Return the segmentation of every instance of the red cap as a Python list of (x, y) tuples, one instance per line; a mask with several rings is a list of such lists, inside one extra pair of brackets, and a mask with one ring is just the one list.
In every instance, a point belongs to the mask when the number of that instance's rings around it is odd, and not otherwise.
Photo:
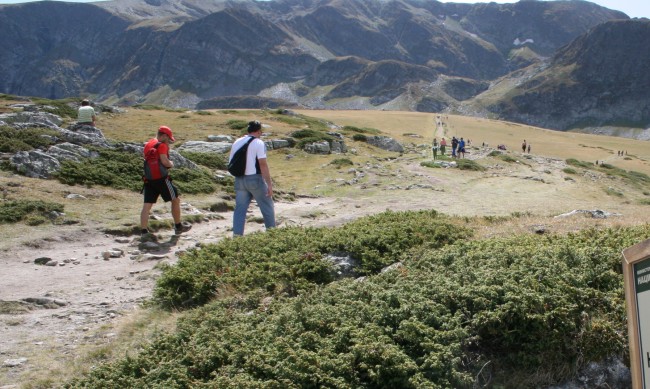
[(161, 126), (157, 132), (165, 134), (170, 138), (171, 142), (175, 142), (175, 138), (173, 136), (172, 132), (170, 128), (166, 126)]

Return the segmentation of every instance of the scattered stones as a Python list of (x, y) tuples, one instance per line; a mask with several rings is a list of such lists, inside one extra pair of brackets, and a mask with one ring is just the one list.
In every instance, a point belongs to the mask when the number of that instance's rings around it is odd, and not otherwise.
[(555, 216), (555, 218), (566, 217), (572, 216), (578, 214), (584, 214), (592, 217), (593, 218), (604, 219), (613, 216), (621, 216), (621, 214), (615, 213), (611, 213), (601, 210), (573, 210), (573, 211), (563, 214)]
[(115, 239), (115, 242), (125, 244), (130, 243), (130, 239), (129, 238), (121, 237)]
[(56, 299), (47, 297), (33, 297), (31, 298), (26, 298), (21, 301), (23, 301), (32, 304), (44, 307), (50, 309), (54, 309), (69, 305), (66, 301), (60, 299)]

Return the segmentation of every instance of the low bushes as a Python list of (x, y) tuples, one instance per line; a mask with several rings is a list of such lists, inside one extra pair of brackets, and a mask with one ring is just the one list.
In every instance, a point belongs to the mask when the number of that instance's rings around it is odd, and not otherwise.
[(332, 281), (331, 268), (322, 257), (330, 253), (345, 252), (360, 261), (361, 265), (357, 271), (359, 275), (376, 273), (383, 267), (393, 263), (404, 251), (419, 245), (441, 246), (470, 235), (468, 231), (448, 224), (434, 211), (422, 211), (415, 213), (395, 213), (389, 212), (376, 216), (364, 218), (338, 228), (324, 229), (283, 228), (271, 230), (264, 234), (252, 234), (243, 238), (227, 239), (215, 245), (207, 245), (182, 257), (177, 266), (166, 269), (155, 288), (154, 294), (157, 301), (164, 307), (189, 307), (204, 304), (221, 293), (221, 289), (242, 291), (262, 288), (266, 292), (278, 295), (284, 294), (293, 295), (312, 288), (316, 285)]
[(179, 151), (180, 154), (186, 158), (198, 164), (212, 169), (225, 170), (227, 169), (227, 163), (225, 155), (218, 154), (213, 152), (201, 152)]
[[(142, 189), (142, 157), (137, 154), (99, 148), (93, 148), (100, 156), (94, 159), (85, 159), (79, 162), (67, 160), (61, 162), (61, 168), (56, 177), (63, 183), (71, 185), (79, 184), (88, 186), (97, 185), (102, 185), (120, 189), (126, 189), (137, 191)], [(203, 169), (193, 169), (181, 168), (173, 170), (170, 174), (181, 193), (211, 193), (217, 189), (217, 183), (209, 172)]]
[[(561, 236), (530, 235), (468, 242), (462, 239), (445, 246), (435, 238), (416, 244), (434, 228), (410, 242), (412, 249), (402, 256), (391, 250), (386, 262), (402, 259), (403, 267), (358, 280), (345, 280), (303, 290), (294, 298), (277, 296), (260, 304), (265, 294), (257, 288), (243, 294), (243, 288), (228, 289), (225, 276), (249, 286), (258, 279), (302, 274), (283, 265), (296, 252), (287, 248), (290, 243), (314, 248), (310, 241), (311, 234), (325, 230), (289, 230), (286, 236), (276, 229), (264, 248), (252, 247), (262, 242), (263, 233), (212, 247), (213, 255), (224, 254), (227, 246), (235, 245), (245, 252), (195, 262), (197, 253), (184, 257), (178, 266), (197, 269), (186, 281), (198, 283), (218, 274), (210, 283), (213, 290), (223, 290), (222, 298), (185, 314), (179, 321), (175, 333), (162, 334), (140, 352), (93, 370), (87, 377), (71, 382), (67, 387), (200, 387), (243, 388), (258, 387), (409, 388), (546, 387), (573, 376), (578, 368), (612, 355), (627, 355), (627, 331), (621, 271), (621, 250), (650, 236), (650, 226), (596, 230)], [(362, 223), (373, 236), (401, 234), (390, 225), (398, 220), (407, 226), (403, 235), (415, 234), (424, 225), (410, 221), (433, 215), (388, 213)], [(260, 270), (242, 278), (229, 273), (243, 273), (249, 265)], [(265, 263), (263, 252), (286, 252)], [(305, 256), (299, 260), (308, 269), (314, 257)], [(380, 248), (370, 240), (364, 247)], [(407, 243), (401, 238), (386, 240)]]
[(2, 126), (0, 129), (0, 152), (15, 153), (19, 151), (28, 151), (37, 148), (48, 146), (54, 144), (53, 137), (59, 134), (56, 131), (45, 128), (35, 128), (17, 129), (7, 126)]
[(31, 225), (40, 224), (35, 221), (43, 221), (51, 217), (52, 212), (63, 213), (64, 206), (61, 204), (36, 200), (18, 200), (16, 201), (12, 201), (0, 202), (0, 223), (14, 223), (22, 221), (26, 221)]

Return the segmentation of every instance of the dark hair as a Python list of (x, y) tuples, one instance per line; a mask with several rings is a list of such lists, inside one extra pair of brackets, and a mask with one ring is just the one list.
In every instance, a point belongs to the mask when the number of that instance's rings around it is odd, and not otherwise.
[(247, 132), (250, 133), (255, 132), (261, 130), (262, 126), (260, 122), (256, 120), (255, 121), (251, 121), (248, 123), (248, 127)]
[(90, 105), (90, 104), (89, 100), (85, 99), (83, 101), (82, 99), (81, 105), (84, 106)]

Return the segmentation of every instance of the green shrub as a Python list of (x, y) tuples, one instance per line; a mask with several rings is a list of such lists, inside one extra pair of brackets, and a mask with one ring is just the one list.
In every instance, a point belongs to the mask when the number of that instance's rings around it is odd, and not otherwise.
[(567, 168), (569, 167), (563, 169), (563, 172), (567, 174), (577, 174), (577, 171), (575, 169), (571, 168)]
[(354, 141), (367, 142), (367, 136), (363, 134), (354, 134), (352, 138)]
[(610, 187), (609, 187), (605, 189), (605, 193), (610, 196), (620, 197), (624, 197), (624, 194), (620, 191), (614, 188)]
[(209, 168), (223, 170), (227, 169), (226, 156), (221, 154), (204, 152), (179, 151), (180, 154), (186, 158), (196, 163)]
[(571, 158), (566, 160), (566, 163), (571, 166), (583, 168), (587, 169), (591, 169), (595, 166), (593, 163), (589, 162), (581, 161)]
[(220, 288), (242, 290), (261, 289), (274, 294), (294, 294), (332, 280), (331, 269), (322, 256), (337, 252), (345, 252), (361, 262), (358, 274), (371, 274), (392, 263), (406, 250), (424, 244), (438, 247), (468, 235), (469, 231), (448, 225), (434, 210), (410, 213), (398, 213), (388, 212), (375, 216), (363, 218), (342, 227), (314, 229), (288, 228), (270, 230), (264, 234), (252, 234), (243, 238), (227, 239), (215, 245), (207, 245), (182, 257), (177, 266), (164, 272), (154, 292), (157, 302), (166, 307), (177, 307), (201, 305), (218, 295)]
[(497, 150), (495, 150), (491, 151), (488, 155), (490, 157), (494, 157), (501, 156), (503, 153), (501, 151)]
[(353, 126), (345, 126), (341, 129), (345, 132), (352, 132), (360, 134), (380, 134), (381, 132), (380, 130), (373, 128), (361, 128)]
[(330, 162), (330, 165), (332, 165), (336, 167), (337, 169), (342, 167), (345, 166), (352, 166), (355, 164), (348, 158), (339, 158)]
[(294, 132), (289, 135), (294, 138), (301, 139), (314, 138), (324, 140), (332, 140), (333, 138), (332, 136), (317, 130), (309, 129), (302, 129)]
[(499, 155), (498, 158), (504, 161), (504, 162), (513, 163), (517, 162), (517, 159), (507, 154), (501, 154), (503, 155)]
[[(102, 185), (120, 189), (127, 189), (140, 192), (143, 184), (142, 179), (143, 169), (142, 157), (138, 154), (109, 149), (95, 148), (100, 156), (94, 159), (85, 159), (79, 162), (67, 160), (61, 162), (61, 168), (56, 177), (64, 184), (75, 185)], [(181, 193), (211, 193), (217, 188), (217, 183), (210, 173), (203, 169), (193, 169), (182, 168), (173, 170), (169, 173)]]
[(2, 126), (0, 129), (0, 152), (15, 153), (19, 151), (28, 151), (37, 148), (45, 147), (54, 144), (54, 142), (51, 137), (58, 135), (57, 131), (45, 128), (35, 128), (17, 129), (7, 126)]
[(435, 161), (429, 160), (431, 161), (424, 161), (420, 163), (420, 165), (425, 167), (432, 168), (441, 168), (441, 165), (435, 162)]
[(291, 137), (299, 139), (299, 142), (297, 142), (296, 147), (302, 150), (306, 144), (318, 142), (326, 141), (331, 144), (334, 139), (334, 137), (323, 132), (310, 129), (303, 129), (291, 133)]
[(472, 160), (466, 159), (457, 159), (458, 168), (461, 170), (483, 171), (487, 170), (486, 169), (486, 168), (476, 162)]
[(36, 104), (43, 105), (45, 106), (43, 110), (46, 112), (54, 114), (62, 117), (75, 118), (77, 117), (77, 109), (74, 104), (78, 103), (80, 101), (77, 99), (71, 99), (53, 100), (41, 98), (32, 98), (32, 102)]
[[(402, 267), (357, 281), (347, 280), (308, 290), (293, 298), (263, 299), (266, 294), (257, 289), (246, 293), (230, 293), (222, 280), (263, 258), (263, 249), (248, 247), (260, 243), (260, 233), (248, 242), (247, 237), (226, 243), (247, 251), (235, 257), (215, 257), (226, 252), (213, 247), (213, 264), (222, 263), (219, 269), (202, 260), (193, 264), (184, 256), (178, 266), (188, 271), (192, 265), (197, 267), (186, 280), (193, 284), (214, 276), (211, 290), (223, 292), (221, 298), (204, 307), (186, 313), (179, 319), (174, 333), (160, 334), (152, 343), (122, 359), (93, 369), (87, 376), (67, 384), (69, 388), (102, 387), (222, 387), (226, 388), (279, 387), (395, 388), (546, 387), (575, 376), (576, 370), (612, 355), (628, 354), (627, 326), (620, 259), (621, 250), (650, 237), (650, 224), (641, 227), (586, 231), (565, 236), (531, 235), (475, 241), (461, 240), (446, 246), (415, 245), (407, 255), (391, 257), (393, 261), (402, 259)], [(277, 274), (292, 274), (281, 263), (271, 262), (259, 267), (262, 278)], [(310, 235), (293, 230), (285, 238), (290, 240), (267, 250), (284, 249)], [(314, 256), (300, 259), (310, 265)], [(262, 242), (272, 247), (277, 239)], [(410, 214), (417, 219), (423, 215)], [(405, 220), (408, 227), (416, 227)]]
[(243, 120), (235, 119), (231, 119), (226, 122), (226, 126), (230, 128), (231, 129), (238, 130), (242, 130), (247, 128), (248, 126), (248, 122)]
[(207, 116), (213, 115), (213, 113), (209, 111), (198, 110), (198, 111), (193, 112), (198, 115), (202, 115)]
[(25, 220), (31, 220), (30, 225), (35, 225), (44, 223), (52, 212), (63, 213), (64, 206), (61, 204), (36, 200), (18, 200), (16, 201), (0, 202), (0, 223), (14, 223)]

